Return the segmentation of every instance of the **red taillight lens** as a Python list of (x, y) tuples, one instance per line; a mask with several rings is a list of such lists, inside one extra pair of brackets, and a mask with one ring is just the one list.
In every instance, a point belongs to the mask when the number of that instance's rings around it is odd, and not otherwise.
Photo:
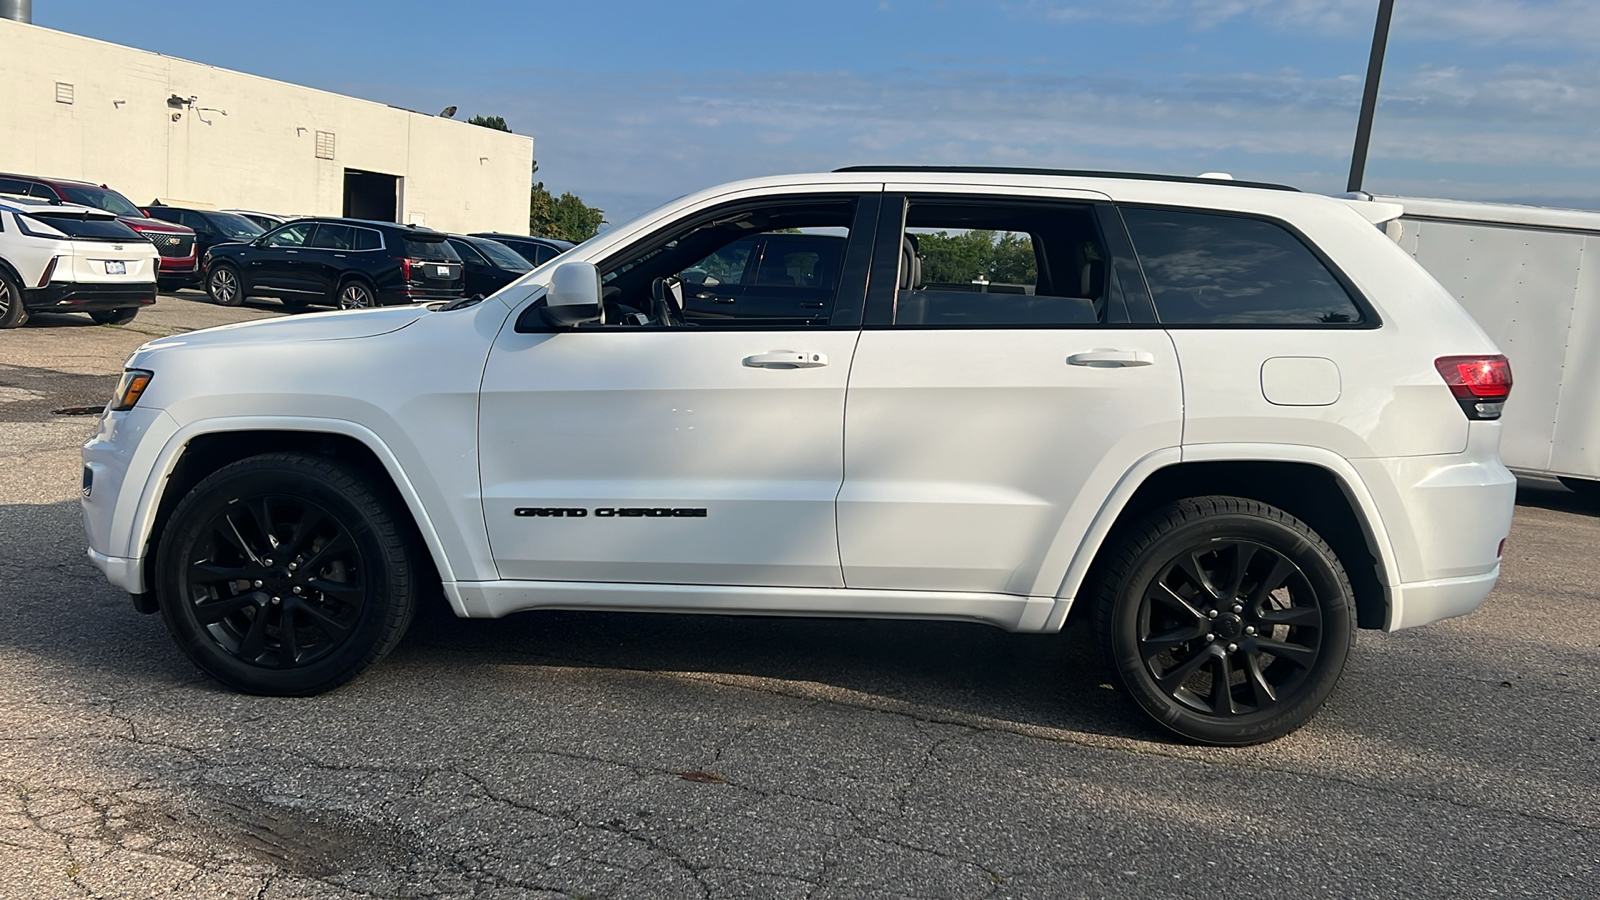
[(412, 261), (407, 258), (401, 258), (399, 261), (402, 267), (402, 274), (403, 280), (409, 280), (411, 276), (411, 271)]
[(1513, 385), (1512, 372), (1508, 360), (1502, 355), (1483, 356), (1457, 356), (1441, 357), (1435, 361), (1436, 368), (1468, 417), (1474, 419), (1497, 419)]

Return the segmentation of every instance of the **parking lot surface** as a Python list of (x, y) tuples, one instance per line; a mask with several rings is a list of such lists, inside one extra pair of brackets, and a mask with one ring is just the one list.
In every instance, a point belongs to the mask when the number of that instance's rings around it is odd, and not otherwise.
[(278, 314), (274, 303), (224, 310), (184, 291), (119, 329), (52, 315), (0, 336), (0, 898), (692, 897), (1593, 897), (1600, 856), (1600, 589), (1593, 575), (1600, 514), (1554, 485), (1524, 484), (1499, 588), (1475, 615), (1393, 635), (1362, 632), (1339, 689), (1312, 725), (1276, 743), (1236, 751), (1188, 747), (1158, 736), (1110, 686), (1084, 633), (1026, 637), (968, 625), (548, 612), (469, 622), (430, 609), (391, 658), (352, 685), (318, 698), (240, 697), (203, 678), (172, 646), (158, 617), (139, 616), (85, 559), (77, 502), (78, 446), (94, 420), (73, 410), (103, 405), (126, 353), (153, 335)]

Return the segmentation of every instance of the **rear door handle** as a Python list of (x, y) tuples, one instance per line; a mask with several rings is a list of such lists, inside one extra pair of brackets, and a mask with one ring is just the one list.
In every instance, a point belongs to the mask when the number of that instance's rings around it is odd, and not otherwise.
[(1098, 349), (1070, 355), (1067, 359), (1068, 365), (1109, 368), (1118, 367), (1137, 367), (1154, 365), (1154, 355), (1146, 351), (1128, 351), (1104, 349)]
[(820, 367), (828, 364), (827, 355), (818, 353), (780, 350), (745, 357), (742, 362), (744, 366), (774, 369), (791, 369)]

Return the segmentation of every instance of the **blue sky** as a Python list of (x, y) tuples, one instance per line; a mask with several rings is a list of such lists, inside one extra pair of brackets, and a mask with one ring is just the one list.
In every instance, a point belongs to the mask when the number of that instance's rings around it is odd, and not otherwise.
[[(542, 3), (512, 0), (356, 3), (279, 0), (269, 5), (163, 0), (160, 9), (116, 0), (35, 0), (35, 24), (429, 112), (456, 104), (461, 115), (497, 114), (535, 140), (541, 178), (555, 191), (573, 190), (618, 222), (691, 190), (734, 178), (875, 162), (1051, 166), (1188, 173), (1215, 170), (1332, 193), (1344, 187), (1377, 0), (1047, 0), (985, 3), (927, 0)], [(1600, 3), (1595, 0), (1398, 0), (1366, 184), (1378, 192), (1600, 208)]]

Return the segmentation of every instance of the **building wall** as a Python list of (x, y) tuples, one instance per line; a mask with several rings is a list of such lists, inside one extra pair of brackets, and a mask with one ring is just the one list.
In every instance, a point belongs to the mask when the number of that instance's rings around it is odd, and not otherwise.
[[(0, 20), (0, 171), (80, 179), (110, 185), (141, 205), (158, 198), (297, 215), (340, 215), (343, 211), (346, 168), (401, 176), (400, 219), (442, 230), (527, 232), (533, 139), (7, 20)], [(332, 133), (332, 159), (317, 158), (318, 132)], [(170, 108), (168, 98), (196, 98), (192, 107)], [(71, 86), (71, 103), (58, 102), (58, 83)]]

